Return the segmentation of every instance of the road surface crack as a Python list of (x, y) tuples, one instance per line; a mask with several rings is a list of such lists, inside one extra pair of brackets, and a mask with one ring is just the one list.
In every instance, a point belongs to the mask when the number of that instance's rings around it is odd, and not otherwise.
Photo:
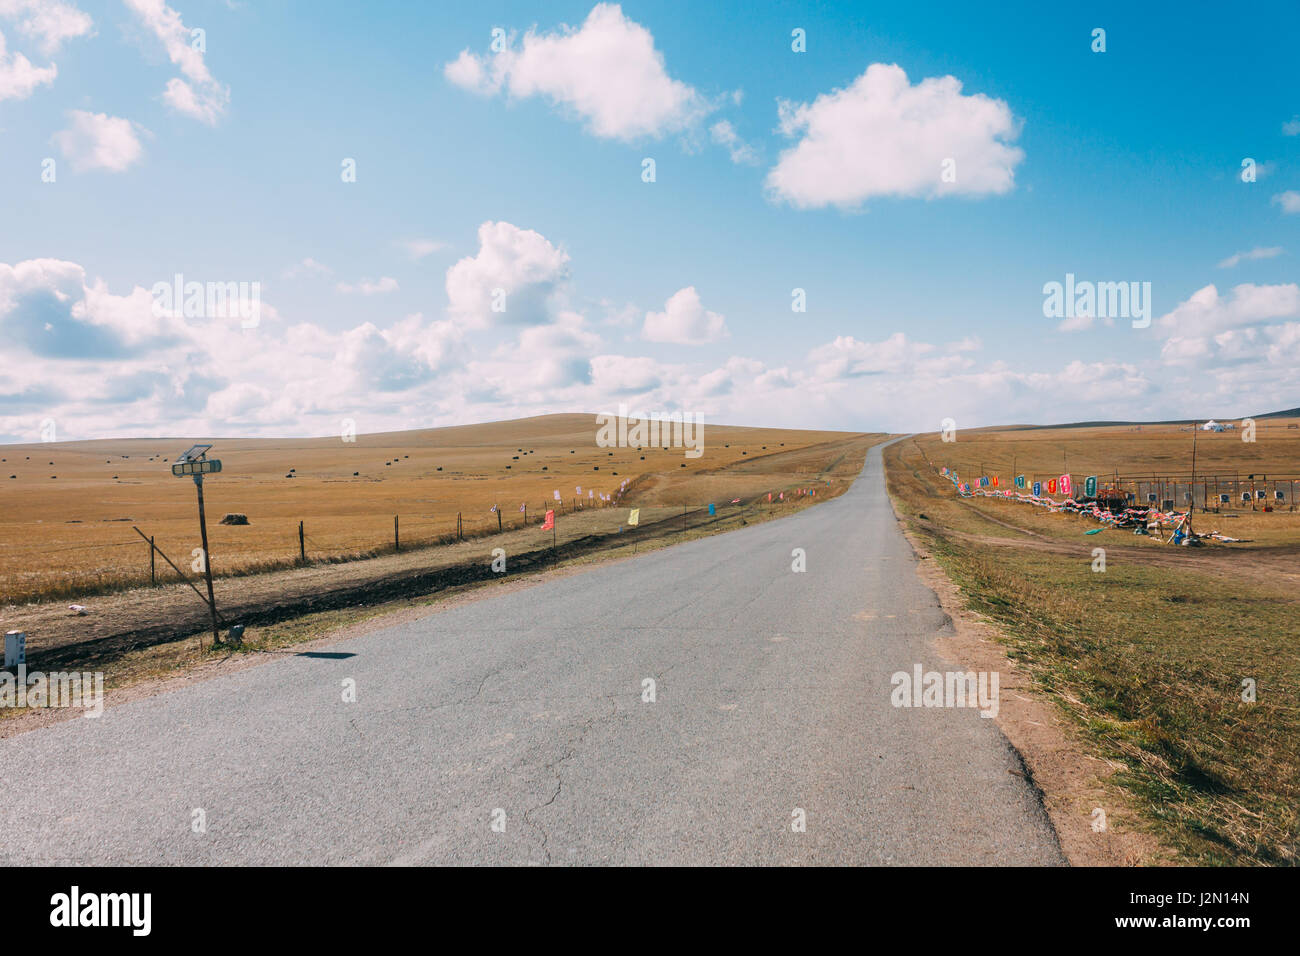
[(545, 766), (544, 771), (552, 774), (555, 779), (555, 787), (549, 798), (542, 803), (525, 810), (523, 816), (526, 823), (540, 835), (543, 855), (543, 864), (548, 866), (552, 863), (549, 834), (545, 827), (533, 820), (532, 814), (540, 812), (555, 804), (564, 788), (564, 778), (560, 771), (562, 765), (576, 756), (581, 743), (597, 724), (604, 724), (618, 715), (617, 698), (613, 695), (607, 695), (604, 699), (608, 701), (610, 708), (609, 713), (604, 715), (594, 714), (586, 720), (580, 730), (566, 743), (564, 752), (557, 758)]

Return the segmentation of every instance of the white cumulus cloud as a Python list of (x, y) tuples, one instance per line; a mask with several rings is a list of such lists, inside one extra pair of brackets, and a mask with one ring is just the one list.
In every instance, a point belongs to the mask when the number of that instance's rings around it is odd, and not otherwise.
[(37, 42), (42, 52), (47, 56), (56, 53), (66, 40), (88, 35), (92, 32), (93, 24), (91, 17), (72, 4), (58, 0), (0, 0), (0, 17), (16, 21), (19, 33)]
[(1214, 284), (1206, 285), (1155, 322), (1156, 328), (1168, 336), (1211, 335), (1229, 329), (1285, 318), (1300, 317), (1300, 287), (1296, 284), (1259, 285), (1246, 283), (1235, 286), (1227, 296), (1221, 295)]
[(1300, 285), (1292, 283), (1272, 285), (1239, 284), (1227, 296), (1220, 295), (1215, 285), (1205, 286), (1156, 322), (1154, 328), (1165, 337), (1160, 356), (1165, 365), (1201, 368), (1219, 381), (1222, 392), (1249, 386), (1249, 372), (1255, 373), (1261, 395), (1274, 386), (1283, 394), (1300, 376), (1296, 371), (1300, 363), (1300, 321)]
[(690, 286), (679, 290), (668, 299), (662, 312), (647, 312), (642, 332), (643, 338), (650, 341), (698, 345), (717, 341), (728, 336), (724, 315), (706, 310), (695, 287)]
[(464, 50), (457, 59), (445, 65), (444, 74), (450, 82), (478, 93), (492, 94), (502, 90), (519, 99), (541, 96), (583, 119), (594, 136), (629, 141), (687, 129), (710, 111), (710, 106), (694, 88), (670, 76), (650, 31), (625, 16), (618, 4), (597, 3), (579, 29), (564, 27), (553, 33), (527, 32), (518, 50), (513, 45), (483, 58)]
[(9, 99), (21, 100), (29, 97), (38, 86), (52, 83), (57, 74), (57, 67), (52, 64), (47, 67), (35, 67), (28, 58), (19, 52), (8, 53), (4, 34), (0, 32), (0, 102)]
[(137, 126), (129, 120), (100, 113), (74, 110), (68, 112), (70, 126), (52, 136), (52, 140), (77, 172), (99, 169), (115, 172), (123, 172), (143, 156), (143, 147), (137, 134)]
[(847, 87), (818, 96), (812, 103), (779, 102), (780, 127), (785, 136), (800, 140), (783, 154), (765, 179), (770, 196), (803, 208), (826, 207), (856, 208), (870, 198), (884, 196), (933, 198), (950, 195), (974, 196), (1005, 193), (1013, 188), (1015, 167), (1023, 160), (1023, 150), (1008, 144), (1018, 136), (1019, 125), (1006, 102), (980, 94), (963, 95), (961, 82), (951, 76), (925, 79), (913, 86), (899, 66), (875, 63)]
[(553, 315), (553, 301), (568, 273), (569, 255), (535, 231), (522, 229), (510, 223), (488, 221), (478, 228), (480, 248), (475, 256), (462, 258), (448, 269), (445, 282), (450, 314), (469, 325), (481, 327), (497, 322), (518, 325), (538, 324), (549, 321)]

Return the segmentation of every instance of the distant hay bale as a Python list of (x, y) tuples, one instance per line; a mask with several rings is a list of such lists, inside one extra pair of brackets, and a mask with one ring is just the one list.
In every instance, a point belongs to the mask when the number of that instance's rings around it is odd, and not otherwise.
[(240, 513), (228, 513), (221, 519), (220, 524), (227, 525), (249, 525), (249, 520), (246, 514)]

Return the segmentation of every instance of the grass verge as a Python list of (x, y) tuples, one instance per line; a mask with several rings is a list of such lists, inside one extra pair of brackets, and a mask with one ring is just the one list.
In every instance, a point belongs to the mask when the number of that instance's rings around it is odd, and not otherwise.
[[(887, 484), (899, 512), (962, 592), (970, 608), (995, 623), (1009, 654), (1029, 671), (1037, 687), (1058, 704), (1097, 755), (1121, 766), (1108, 783), (1125, 791), (1142, 816), (1144, 825), (1183, 862), (1206, 865), (1295, 865), (1300, 855), (1300, 695), (1300, 601), (1293, 591), (1259, 576), (1228, 586), (1220, 577), (1179, 568), (1150, 566), (1128, 552), (1108, 559), (1104, 572), (1095, 572), (1093, 548), (1124, 543), (1118, 531), (1082, 539), (1076, 554), (976, 540), (980, 534), (1006, 539), (1006, 525), (1018, 523), (1015, 504), (957, 501), (949, 483), (935, 473), (910, 439), (885, 450)], [(1254, 682), (1256, 701), (1242, 700), (1246, 681)]]

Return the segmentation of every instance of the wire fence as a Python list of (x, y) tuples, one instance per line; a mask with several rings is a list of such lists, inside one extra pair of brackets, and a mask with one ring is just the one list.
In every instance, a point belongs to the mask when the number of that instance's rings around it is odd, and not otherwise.
[[(312, 522), (337, 523), (341, 516), (306, 517), (286, 526), (282, 545), (268, 543), (264, 532), (254, 541), (236, 544), (228, 540), (212, 549), (213, 574), (220, 578), (320, 564), (338, 563), (423, 550), (530, 530), (551, 530), (551, 540), (532, 546), (562, 546), (579, 537), (626, 534), (629, 542), (666, 531), (685, 530), (744, 516), (758, 508), (781, 509), (815, 496), (830, 483), (819, 480), (804, 486), (783, 487), (756, 496), (693, 504), (627, 506), (614, 494), (609, 501), (576, 499), (529, 502), (509, 510), (497, 507), (468, 516), (463, 511), (441, 519), (426, 512), (393, 516), (391, 530), (361, 531), (355, 528), (346, 533), (312, 531)], [(19, 549), (0, 543), (0, 562), (19, 557), (27, 570), (23, 575), (6, 575), (0, 605), (87, 595), (132, 587), (170, 586), (187, 579), (187, 567), (198, 577), (202, 568), (191, 562), (191, 542), (170, 534), (165, 543), (132, 526), (140, 537), (129, 541)], [(43, 558), (79, 551), (86, 567), (73, 567)], [(554, 527), (544, 529), (548, 512), (554, 512)], [(139, 549), (139, 563), (128, 556), (130, 548)], [(628, 524), (634, 510), (639, 524)], [(95, 559), (103, 551), (107, 562)]]

